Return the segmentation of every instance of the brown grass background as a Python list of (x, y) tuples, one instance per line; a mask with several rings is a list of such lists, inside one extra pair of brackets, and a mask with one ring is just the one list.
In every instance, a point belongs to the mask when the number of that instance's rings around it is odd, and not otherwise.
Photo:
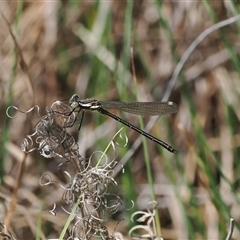
[[(36, 114), (29, 120), (26, 114), (18, 114), (18, 118), (9, 120), (4, 112), (9, 105), (14, 105), (23, 110), (28, 110), (35, 104), (39, 105), (41, 114), (45, 114), (45, 107), (51, 105), (53, 101), (65, 99), (76, 93), (83, 99), (92, 97), (102, 100), (112, 100), (131, 101), (136, 100), (135, 92), (142, 101), (161, 100), (178, 61), (193, 41), (206, 29), (214, 24), (204, 1), (164, 1), (159, 11), (154, 1), (133, 1), (133, 11), (129, 22), (132, 24), (130, 38), (126, 40), (125, 23), (127, 1), (1, 1), (0, 8), (0, 100), (1, 165), (2, 179), (0, 190), (0, 221), (6, 223), (9, 230), (19, 239), (35, 239), (40, 214), (42, 220), (41, 239), (57, 238), (67, 218), (60, 207), (63, 190), (57, 186), (40, 187), (39, 178), (45, 173), (51, 174), (52, 178), (62, 184), (67, 184), (66, 176), (57, 170), (59, 162), (42, 158), (36, 153), (29, 154), (25, 160), (20, 148), (23, 138), (30, 133), (38, 119)], [(163, 151), (168, 162), (172, 163), (180, 197), (176, 199), (173, 185), (166, 173), (166, 164), (155, 145), (147, 140), (161, 216), (163, 239), (185, 239), (189, 237), (178, 203), (179, 198), (188, 211), (189, 217), (197, 208), (199, 219), (193, 214), (192, 223), (206, 226), (203, 231), (195, 229), (196, 239), (222, 239), (220, 227), (227, 231), (228, 217), (219, 214), (217, 205), (208, 198), (209, 179), (201, 169), (201, 146), (197, 145), (195, 122), (187, 102), (193, 103), (196, 118), (210, 148), (217, 156), (225, 175), (236, 188), (230, 189), (218, 171), (210, 153), (205, 155), (208, 167), (216, 170), (217, 183), (216, 188), (229, 209), (229, 213), (235, 220), (238, 226), (240, 218), (240, 206), (238, 201), (239, 161), (239, 100), (240, 93), (239, 74), (232, 61), (219, 31), (215, 31), (203, 40), (189, 57), (184, 67), (184, 72), (187, 88), (179, 78), (168, 98), (179, 105), (179, 112), (155, 124), (151, 134), (169, 142), (174, 138), (174, 146), (178, 151), (178, 164), (174, 163), (176, 157)], [(84, 124), (79, 135), (79, 148), (82, 156), (89, 156), (93, 151), (102, 150), (120, 126), (112, 120), (88, 114), (85, 118)], [(131, 174), (134, 179), (137, 194), (136, 203), (137, 209), (145, 209), (150, 195), (146, 181), (146, 171), (142, 148), (138, 148), (131, 159)], [(237, 11), (238, 4), (234, 9), (232, 1), (209, 1), (219, 21), (229, 18)], [(237, 57), (239, 52), (239, 34), (237, 25), (233, 24), (223, 29), (223, 34), (227, 38)], [(130, 49), (125, 50), (127, 40), (133, 48), (133, 60), (136, 72), (137, 88), (133, 80), (132, 69), (130, 62), (125, 67), (124, 56), (131, 57)], [(166, 21), (173, 38), (174, 47), (172, 47), (160, 18), (161, 14)], [(53, 216), (46, 211), (52, 207), (53, 203), (58, 203), (57, 215)], [(131, 131), (126, 130), (131, 146), (138, 136)], [(120, 222), (118, 230), (127, 235), (127, 223)], [(197, 203), (190, 199), (189, 186), (199, 198)], [(18, 44), (18, 50), (10, 33), (8, 25), (3, 16), (7, 19)], [(240, 239), (239, 227), (235, 227), (233, 239)], [(127, 115), (126, 119), (137, 125), (137, 119)], [(235, 120), (228, 118), (230, 109)], [(119, 162), (127, 151), (119, 155)], [(10, 205), (16, 196), (16, 205)], [(114, 231), (116, 224), (108, 226)], [(108, 137), (101, 143), (99, 138)], [(177, 171), (179, 163), (182, 169)]]

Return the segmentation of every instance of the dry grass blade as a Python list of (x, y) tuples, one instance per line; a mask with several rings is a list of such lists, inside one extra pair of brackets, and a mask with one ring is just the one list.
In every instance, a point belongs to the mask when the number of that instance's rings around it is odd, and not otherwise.
[(11, 29), (11, 27), (8, 21), (2, 12), (0, 12), (2, 17), (4, 20), (8, 27), (9, 32), (13, 41), (17, 52), (19, 63), (20, 66), (22, 70), (25, 74), (26, 76), (25, 80), (30, 94), (31, 94), (31, 105), (34, 105), (34, 98), (35, 100), (33, 85), (31, 81), (28, 69), (28, 67), (25, 61), (21, 50), (13, 33)]

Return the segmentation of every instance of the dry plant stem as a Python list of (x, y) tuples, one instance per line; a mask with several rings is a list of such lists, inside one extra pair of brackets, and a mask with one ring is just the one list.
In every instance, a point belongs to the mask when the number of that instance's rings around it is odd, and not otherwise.
[[(21, 68), (27, 77), (26, 78), (26, 83), (28, 87), (28, 89), (31, 95), (31, 100), (30, 104), (35, 105), (34, 102), (34, 91), (32, 83), (30, 79), (29, 70), (28, 72), (28, 67), (23, 57), (23, 54), (12, 31), (9, 23), (2, 12), (0, 12), (2, 16), (8, 27), (9, 32), (12, 38), (16, 49), (19, 62)], [(17, 181), (12, 194), (12, 199), (10, 205), (9, 210), (5, 219), (5, 223), (7, 227), (9, 227), (14, 211), (16, 207), (17, 199), (17, 193), (20, 186), (25, 167), (27, 155), (25, 153), (23, 159), (21, 162), (19, 173), (18, 177), (16, 177)], [(31, 126), (31, 121), (30, 123), (31, 116), (28, 116), (30, 117), (26, 119), (26, 126), (28, 126), (30, 132)]]
[(8, 27), (9, 31), (10, 34), (14, 42), (15, 47), (17, 51), (17, 54), (19, 59), (19, 63), (22, 70), (25, 74), (27, 76), (26, 80), (26, 84), (30, 93), (32, 97), (33, 100), (34, 98), (34, 92), (32, 83), (30, 79), (29, 70), (28, 72), (28, 67), (23, 57), (22, 51), (21, 50), (13, 33), (12, 32), (11, 28), (9, 23), (2, 12), (0, 12)]
[(73, 159), (71, 159), (71, 163), (75, 166), (76, 171), (80, 172), (83, 170), (81, 169), (80, 168), (80, 167), (77, 162), (77, 159), (75, 158)]
[(27, 155), (25, 152), (23, 160), (21, 162), (19, 173), (16, 183), (12, 194), (11, 201), (6, 218), (5, 219), (5, 224), (7, 228), (9, 228), (14, 211), (16, 207), (17, 199), (17, 193), (20, 186), (22, 177), (25, 169), (26, 159), (27, 159)]

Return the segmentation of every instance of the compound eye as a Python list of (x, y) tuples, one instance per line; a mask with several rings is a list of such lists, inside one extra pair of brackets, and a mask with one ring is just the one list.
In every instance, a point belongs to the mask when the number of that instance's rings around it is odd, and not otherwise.
[[(69, 105), (73, 107), (72, 104), (73, 104), (76, 106), (74, 107), (78, 107), (76, 105), (78, 101), (79, 99), (78, 95), (76, 94), (72, 95), (72, 96), (69, 101)], [(74, 103), (75, 101), (75, 104)]]

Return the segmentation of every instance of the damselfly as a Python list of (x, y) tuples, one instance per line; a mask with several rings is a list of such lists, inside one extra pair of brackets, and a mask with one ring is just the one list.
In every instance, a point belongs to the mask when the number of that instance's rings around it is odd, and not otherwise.
[[(81, 100), (77, 94), (75, 94), (69, 99), (69, 104), (73, 109), (74, 112), (82, 113), (82, 119), (85, 111), (97, 111), (102, 114), (106, 115), (134, 130), (140, 134), (157, 143), (169, 151), (176, 154), (177, 152), (173, 147), (163, 141), (158, 139), (137, 127), (117, 116), (113, 114), (105, 109), (118, 109), (118, 110), (133, 114), (145, 116), (151, 116), (171, 114), (178, 111), (178, 105), (170, 101), (166, 102), (128, 102), (106, 101), (99, 101), (95, 99), (91, 99)], [(81, 127), (82, 120), (80, 125)]]

